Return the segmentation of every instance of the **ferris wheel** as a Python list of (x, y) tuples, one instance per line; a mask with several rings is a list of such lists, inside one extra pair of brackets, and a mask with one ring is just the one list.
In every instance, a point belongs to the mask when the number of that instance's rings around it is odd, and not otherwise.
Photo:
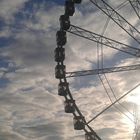
[[(57, 64), (55, 68), (55, 78), (59, 79), (58, 90), (58, 95), (64, 97), (65, 100), (64, 105), (65, 113), (73, 114), (73, 124), (75, 130), (83, 130), (85, 133), (85, 140), (102, 140), (101, 136), (95, 131), (91, 123), (103, 114), (109, 109), (113, 107), (121, 114), (123, 115), (133, 122), (134, 120), (127, 114), (131, 114), (131, 116), (135, 116), (127, 107), (120, 103), (120, 101), (130, 94), (134, 90), (140, 86), (140, 83), (137, 82), (136, 84), (124, 93), (119, 96), (116, 95), (110, 82), (106, 74), (131, 71), (139, 71), (140, 67), (140, 60), (139, 62), (140, 54), (140, 33), (138, 25), (130, 23), (128, 19), (124, 17), (122, 13), (119, 10), (129, 5), (129, 6), (137, 18), (137, 21), (140, 21), (140, 0), (125, 0), (121, 2), (115, 7), (111, 5), (111, 3), (104, 0), (89, 0), (90, 4), (94, 8), (98, 9), (100, 13), (105, 15), (107, 20), (106, 20), (101, 33), (93, 32), (78, 26), (71, 24), (70, 17), (74, 16), (75, 11), (75, 7), (81, 4), (83, 0), (65, 0), (65, 11), (63, 15), (60, 15), (59, 22), (60, 20), (60, 30), (56, 34), (56, 38), (57, 46), (55, 50), (55, 60)], [(88, 120), (79, 108), (74, 97), (70, 90), (69, 78), (73, 77), (75, 78), (85, 76), (91, 76), (93, 75), (97, 76), (109, 100), (110, 104), (108, 104), (100, 111), (93, 117)], [(96, 43), (97, 53), (96, 51), (97, 60), (96, 69), (86, 70), (81, 70), (70, 72), (66, 72), (66, 66), (64, 62), (66, 53), (65, 52), (65, 46), (67, 42), (67, 33), (69, 33), (76, 36), (90, 41)], [(105, 49), (110, 48), (114, 50), (119, 53), (126, 55), (128, 59), (129, 57), (136, 60), (131, 62), (135, 64), (109, 67), (106, 67), (104, 61), (104, 56), (106, 52)], [(134, 44), (128, 44), (120, 39), (118, 40), (114, 38), (106, 36), (105, 33), (110, 22), (112, 22), (113, 28), (118, 27), (118, 33), (121, 32), (122, 31), (133, 40)], [(136, 140), (140, 139), (138, 138), (139, 134), (134, 134), (133, 139)], [(124, 113), (118, 106), (119, 104), (125, 111)], [(137, 127), (138, 131), (140, 128)]]

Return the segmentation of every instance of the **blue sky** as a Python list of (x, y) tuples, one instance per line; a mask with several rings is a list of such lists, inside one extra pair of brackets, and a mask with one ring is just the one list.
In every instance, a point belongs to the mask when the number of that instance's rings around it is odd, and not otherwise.
[[(54, 50), (56, 46), (56, 39), (55, 35), (57, 30), (59, 30), (59, 16), (64, 13), (64, 0), (2, 0), (0, 3), (0, 107), (0, 139), (5, 140), (68, 140), (72, 139), (77, 140), (84, 140), (84, 132), (82, 131), (77, 132), (73, 128), (72, 115), (64, 113), (63, 103), (64, 99), (58, 96), (57, 93), (58, 80), (55, 79), (54, 70), (56, 64), (54, 60)], [(130, 119), (135, 119), (131, 114), (134, 110), (133, 105), (136, 105), (139, 113), (139, 94), (140, 88), (135, 89), (132, 94), (120, 102), (130, 111), (126, 111), (120, 104), (115, 105), (121, 110), (121, 113), (113, 107), (106, 112), (90, 124), (100, 136), (104, 140), (131, 140), (135, 124)], [(98, 76), (88, 76), (86, 77), (74, 78), (68, 79), (70, 85), (70, 89), (75, 100), (79, 108), (88, 121), (104, 108), (110, 104), (110, 102), (100, 81)], [(97, 43), (80, 38), (70, 34), (67, 34), (66, 55), (65, 63), (67, 71), (87, 70), (97, 68)], [(104, 14), (88, 1), (83, 0), (82, 4), (76, 6), (75, 14), (71, 19), (71, 23), (78, 26), (99, 34), (103, 31), (107, 18)], [(118, 98), (139, 83), (139, 70), (135, 71), (110, 74), (106, 75), (109, 82), (117, 98)], [(130, 65), (140, 63), (140, 59), (136, 58), (113, 49), (109, 48), (103, 46), (104, 56), (104, 66), (106, 67)], [(110, 20), (104, 35), (111, 38), (135, 47), (139, 47), (139, 45), (125, 32)], [(139, 20), (129, 3), (118, 12), (125, 17), (129, 22), (139, 30)], [(112, 100), (115, 101), (115, 99), (111, 92), (110, 88), (107, 84), (104, 77), (102, 76), (103, 80)], [(121, 4), (119, 1), (112, 0), (108, 3), (114, 7), (116, 7)]]

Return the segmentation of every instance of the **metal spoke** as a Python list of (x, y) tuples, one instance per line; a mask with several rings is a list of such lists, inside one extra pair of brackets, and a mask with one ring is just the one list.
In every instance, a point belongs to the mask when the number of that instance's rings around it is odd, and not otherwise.
[(140, 1), (138, 0), (128, 0), (135, 12), (139, 19), (140, 19)]
[(84, 38), (90, 40), (101, 44), (114, 49), (121, 51), (136, 57), (140, 57), (140, 49), (132, 47), (133, 46), (127, 45), (125, 44), (120, 42), (106, 37), (95, 33), (84, 29), (73, 25), (71, 25), (69, 30), (66, 32), (69, 32), (73, 34)]
[(71, 72), (67, 72), (66, 75), (67, 78), (72, 77), (76, 77), (89, 75), (93, 75), (102, 74), (109, 73), (120, 72), (124, 71), (139, 70), (140, 68), (140, 64), (136, 65), (132, 65), (128, 66), (116, 67), (107, 68), (99, 69), (90, 70), (80, 71)]
[(88, 0), (96, 6), (102, 11), (111, 19), (126, 32), (136, 41), (140, 44), (140, 40), (137, 38), (140, 38), (140, 32), (132, 25), (122, 16), (113, 8), (106, 2), (103, 0)]
[(119, 101), (125, 97), (132, 92), (132, 91), (140, 86), (140, 82), (139, 84), (137, 84), (134, 88), (130, 90), (119, 98), (114, 102), (107, 107), (103, 110), (90, 120), (86, 123), (88, 124), (90, 123), (97, 118), (107, 110), (117, 103), (119, 102), (117, 101)]

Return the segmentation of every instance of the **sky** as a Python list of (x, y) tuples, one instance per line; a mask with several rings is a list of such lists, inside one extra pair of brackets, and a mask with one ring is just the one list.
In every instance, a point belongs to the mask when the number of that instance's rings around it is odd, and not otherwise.
[[(58, 96), (58, 81), (55, 77), (54, 71), (56, 64), (54, 60), (54, 50), (56, 47), (56, 32), (60, 29), (59, 20), (59, 16), (64, 14), (64, 0), (0, 0), (0, 107), (0, 140), (71, 140), (84, 140), (84, 132), (74, 130), (73, 125), (73, 115), (64, 113), (64, 98)], [(140, 76), (140, 70), (107, 74), (100, 76), (96, 75), (72, 78), (68, 78), (68, 80), (71, 92), (79, 108), (87, 121), (91, 119), (111, 103), (101, 82), (100, 78), (101, 78), (112, 101), (120, 97), (139, 83)], [(103, 67), (126, 66), (136, 64), (140, 64), (140, 59), (125, 53), (119, 51), (76, 36), (69, 33), (67, 33), (67, 43), (65, 46), (65, 53), (66, 57), (64, 62), (66, 66), (66, 71), (76, 71), (94, 69), (98, 68), (98, 61), (97, 52), (103, 47)], [(136, 126), (135, 119), (139, 120), (140, 105), (139, 101), (140, 97), (140, 87), (138, 87), (113, 107), (109, 109), (89, 124), (103, 140), (131, 140)], [(87, 0), (83, 0), (80, 5), (75, 5), (75, 14), (70, 18), (71, 24), (72, 24), (99, 34), (102, 34), (107, 20), (108, 22), (107, 27), (104, 33), (105, 36), (137, 48), (139, 48), (139, 44), (117, 25), (95, 6)], [(120, 14), (135, 27), (140, 31), (140, 21), (129, 3), (127, 3), (121, 8), (117, 9)], [(112, 0), (107, 1), (114, 9), (121, 5), (125, 0), (118, 1)], [(107, 81), (110, 82), (111, 90), (107, 82)]]

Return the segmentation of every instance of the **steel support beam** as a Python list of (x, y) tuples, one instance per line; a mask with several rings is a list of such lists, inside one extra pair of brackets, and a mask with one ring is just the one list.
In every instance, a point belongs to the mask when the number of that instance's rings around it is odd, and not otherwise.
[(140, 64), (136, 65), (132, 65), (128, 66), (116, 67), (107, 68), (99, 69), (90, 70), (80, 71), (71, 72), (67, 72), (66, 75), (67, 78), (72, 77), (76, 77), (90, 75), (104, 74), (107, 73), (121, 72), (125, 71), (138, 70), (140, 69)]
[(128, 0), (135, 12), (139, 19), (140, 19), (140, 1), (138, 0)]
[(92, 3), (102, 11), (111, 19), (126, 32), (136, 41), (140, 44), (140, 39), (139, 41), (140, 37), (140, 32), (132, 25), (122, 16), (113, 8), (105, 1), (103, 0), (88, 0)]
[(69, 30), (66, 32), (69, 32), (73, 34), (84, 38), (98, 43), (114, 49), (121, 51), (134, 56), (136, 57), (140, 57), (140, 49), (132, 47), (133, 46), (127, 45), (125, 44), (120, 42), (106, 37), (95, 33), (81, 28), (73, 25), (71, 25)]

